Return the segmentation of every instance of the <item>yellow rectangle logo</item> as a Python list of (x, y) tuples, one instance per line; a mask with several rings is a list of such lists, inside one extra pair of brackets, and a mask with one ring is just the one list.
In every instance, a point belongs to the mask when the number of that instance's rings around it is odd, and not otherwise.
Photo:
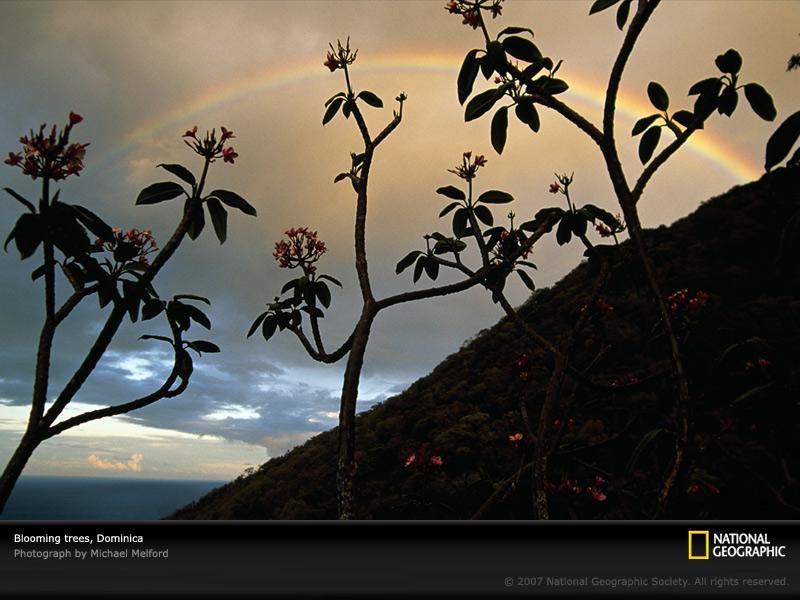
[[(709, 560), (709, 530), (703, 531), (688, 531), (688, 560)], [(702, 554), (693, 551), (694, 546), (701, 547), (704, 549)], [(704, 538), (702, 540), (698, 538)]]

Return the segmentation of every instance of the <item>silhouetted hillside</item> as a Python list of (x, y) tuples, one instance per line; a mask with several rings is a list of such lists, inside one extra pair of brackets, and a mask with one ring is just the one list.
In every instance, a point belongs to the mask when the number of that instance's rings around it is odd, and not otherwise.
[[(688, 289), (686, 304), (678, 301), (676, 322), (682, 336), (691, 394), (691, 441), (686, 470), (668, 510), (667, 518), (797, 518), (800, 504), (800, 427), (798, 421), (800, 390), (800, 288), (798, 274), (798, 229), (783, 231), (800, 209), (800, 169), (780, 170), (704, 203), (694, 214), (645, 234), (664, 295)], [(553, 358), (529, 343), (506, 318), (474, 338), (404, 392), (358, 417), (357, 505), (359, 518), (470, 518), (496, 490), (496, 499), (482, 517), (524, 519), (533, 517), (529, 471), (519, 469), (530, 462), (532, 450), (520, 408), (523, 398), (532, 421), (536, 419), (552, 370)], [(551, 514), (555, 518), (645, 518), (650, 516), (673, 450), (672, 417), (674, 402), (666, 342), (628, 244), (608, 251), (614, 266), (600, 302), (587, 307), (593, 314), (570, 351), (571, 361), (599, 383), (640, 382), (626, 391), (592, 390), (567, 384), (562, 390), (558, 427), (562, 434), (549, 466)], [(255, 474), (235, 480), (171, 516), (180, 519), (336, 519), (335, 481), (336, 431), (332, 429), (264, 465)], [(520, 310), (523, 317), (559, 347), (590, 297), (595, 267), (584, 261), (553, 288), (538, 290)], [(687, 305), (699, 290), (708, 294), (708, 301)], [(432, 456), (441, 456), (442, 465), (430, 464)], [(518, 364), (525, 352), (530, 356), (527, 365)], [(523, 433), (517, 445), (508, 436)]]

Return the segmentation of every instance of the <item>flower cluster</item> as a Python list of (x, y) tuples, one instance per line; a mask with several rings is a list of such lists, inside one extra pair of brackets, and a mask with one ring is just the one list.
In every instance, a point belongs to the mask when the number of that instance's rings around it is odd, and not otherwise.
[(485, 10), (491, 12), (493, 19), (500, 15), (502, 11), (502, 0), (479, 0), (471, 2), (462, 0), (451, 0), (443, 7), (451, 14), (461, 15), (463, 17), (462, 24), (470, 26), (476, 30), (481, 24), (481, 19), (479, 13), (480, 10)]
[(131, 256), (128, 260), (135, 260), (144, 265), (149, 264), (148, 255), (158, 251), (158, 247), (150, 230), (131, 229), (124, 231), (117, 227), (112, 229), (114, 236), (114, 240), (104, 240), (98, 237), (94, 243), (95, 247), (99, 250), (105, 250), (113, 252), (123, 245), (130, 251), (123, 253), (123, 256)]
[(224, 127), (221, 127), (221, 134), (218, 140), (216, 136), (216, 130), (207, 131), (204, 140), (197, 138), (198, 126), (195, 125), (192, 129), (188, 130), (183, 134), (184, 142), (198, 154), (212, 162), (216, 159), (222, 158), (224, 162), (233, 164), (235, 159), (239, 156), (231, 146), (225, 147), (225, 143), (236, 136), (232, 132)]
[(746, 361), (744, 367), (745, 371), (754, 371), (757, 367), (761, 369), (765, 369), (772, 365), (770, 361), (764, 358), (758, 358), (758, 359)]
[(418, 468), (433, 467), (437, 468), (443, 466), (443, 458), (439, 455), (432, 455), (428, 456), (424, 450), (421, 450), (408, 455), (403, 465), (407, 468), (412, 466)]
[(292, 269), (301, 266), (306, 274), (314, 273), (317, 268), (313, 266), (327, 250), (325, 243), (319, 239), (316, 231), (311, 231), (306, 227), (288, 229), (285, 233), (288, 239), (283, 239), (275, 243), (275, 249), (273, 253), (281, 268), (287, 268)]
[(544, 481), (544, 490), (550, 493), (564, 493), (577, 496), (585, 493), (596, 502), (600, 502), (604, 501), (608, 498), (602, 489), (606, 482), (601, 476), (596, 476), (591, 485), (581, 486), (577, 480), (565, 479), (556, 484), (546, 479)]
[(353, 64), (356, 59), (358, 50), (351, 51), (350, 46), (350, 40), (348, 36), (345, 46), (342, 46), (341, 42), (337, 39), (337, 46), (335, 49), (332, 44), (329, 44), (331, 50), (327, 53), (326, 60), (323, 64), (332, 72), (338, 69), (345, 69), (347, 65)]
[(709, 483), (704, 482), (702, 483), (693, 483), (688, 486), (687, 490), (687, 494), (692, 495), (699, 495), (720, 494), (720, 489), (716, 486)]
[(615, 217), (618, 225), (613, 228), (609, 227), (603, 223), (598, 223), (595, 227), (595, 229), (600, 236), (604, 238), (611, 237), (625, 230), (626, 226), (625, 222), (622, 219), (621, 215), (618, 213)]
[(710, 295), (703, 291), (698, 291), (693, 297), (689, 297), (688, 289), (684, 289), (673, 293), (667, 297), (667, 303), (670, 313), (677, 316), (689, 313), (694, 313), (698, 312), (707, 305)]
[(478, 168), (485, 166), (487, 159), (482, 155), (476, 155), (473, 161), (472, 156), (472, 152), (468, 151), (463, 153), (461, 165), (457, 165), (454, 169), (448, 169), (448, 172), (452, 173), (465, 180), (470, 181), (475, 178)]
[(15, 153), (11, 151), (4, 163), (21, 168), (24, 174), (36, 179), (40, 177), (48, 177), (54, 180), (61, 180), (71, 175), (78, 175), (83, 168), (83, 162), (88, 144), (69, 143), (69, 137), (73, 126), (81, 122), (83, 117), (71, 111), (67, 125), (60, 132), (54, 124), (49, 133), (45, 133), (46, 125), (42, 124), (36, 134), (32, 129), (29, 135), (21, 137), (19, 141), (23, 146), (23, 151)]

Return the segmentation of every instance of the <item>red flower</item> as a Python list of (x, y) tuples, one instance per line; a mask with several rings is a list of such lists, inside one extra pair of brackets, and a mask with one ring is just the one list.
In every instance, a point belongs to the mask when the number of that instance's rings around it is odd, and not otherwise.
[(234, 138), (235, 136), (232, 131), (228, 130), (223, 126), (221, 128), (222, 134), (220, 140), (221, 143), (223, 143), (229, 139)]
[(234, 159), (238, 157), (238, 153), (236, 153), (232, 147), (227, 147), (222, 152), (222, 156), (224, 161), (232, 164), (234, 163)]
[(607, 227), (604, 224), (600, 223), (601, 224), (597, 224), (595, 228), (599, 235), (602, 237), (606, 238), (612, 236), (612, 231)]
[(83, 121), (84, 119), (82, 116), (76, 113), (70, 111), (69, 116), (69, 122), (70, 126), (72, 126), (79, 123)]
[(475, 165), (479, 167), (482, 167), (486, 165), (487, 159), (482, 155), (476, 155), (475, 160)]
[(335, 71), (336, 69), (340, 68), (340, 63), (331, 51), (327, 53), (326, 61), (323, 63), (325, 67), (329, 68), (331, 72)]
[(22, 162), (22, 157), (20, 153), (15, 153), (9, 152), (9, 156), (4, 162), (12, 166), (16, 166)]
[(465, 180), (469, 181), (475, 178), (478, 168), (485, 166), (488, 160), (482, 155), (476, 155), (474, 161), (471, 160), (472, 154), (471, 150), (463, 153), (462, 158), (462, 164), (457, 166), (453, 169), (449, 169), (448, 171)]
[(750, 371), (754, 369), (755, 368), (755, 364), (751, 361), (749, 360), (744, 364), (745, 371)]
[(442, 458), (439, 455), (435, 455), (430, 458), (430, 464), (434, 466), (438, 467), (442, 466), (443, 462)]
[(706, 484), (706, 487), (709, 492), (713, 494), (719, 494), (720, 492), (719, 488), (712, 484)]
[(696, 483), (692, 484), (688, 487), (687, 492), (690, 495), (695, 495), (699, 494), (701, 490), (700, 486)]
[(405, 462), (405, 467), (407, 467), (414, 463), (416, 460), (416, 455), (417, 454), (413, 453), (412, 454), (408, 456)]
[(468, 10), (462, 13), (463, 17), (462, 24), (471, 26), (473, 29), (477, 29), (480, 25), (480, 19), (479, 14), (477, 10)]
[(457, 1), (455, 0), (450, 0), (446, 6), (444, 7), (449, 13), (454, 14), (460, 14), (460, 9)]
[(554, 194), (559, 192), (561, 188), (559, 184), (557, 183), (551, 183), (549, 187), (549, 192)]
[(183, 135), (182, 137), (190, 137), (196, 139), (196, 134), (198, 130), (198, 126), (196, 124), (191, 130), (187, 130)]
[(771, 364), (769, 360), (763, 358), (759, 358), (757, 362), (760, 367), (765, 368), (770, 366)]

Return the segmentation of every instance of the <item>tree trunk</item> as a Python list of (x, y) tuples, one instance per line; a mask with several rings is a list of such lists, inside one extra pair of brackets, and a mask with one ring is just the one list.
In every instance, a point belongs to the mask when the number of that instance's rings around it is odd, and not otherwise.
[(339, 422), (337, 475), (338, 511), (340, 520), (351, 520), (354, 516), (353, 480), (355, 473), (355, 421), (359, 382), (370, 331), (375, 315), (372, 303), (368, 303), (364, 308), (354, 334), (352, 347), (349, 354), (344, 379), (341, 400)]
[(33, 434), (26, 432), (8, 463), (0, 479), (0, 514), (3, 513), (6, 503), (20, 475), (34, 451), (42, 440)]

